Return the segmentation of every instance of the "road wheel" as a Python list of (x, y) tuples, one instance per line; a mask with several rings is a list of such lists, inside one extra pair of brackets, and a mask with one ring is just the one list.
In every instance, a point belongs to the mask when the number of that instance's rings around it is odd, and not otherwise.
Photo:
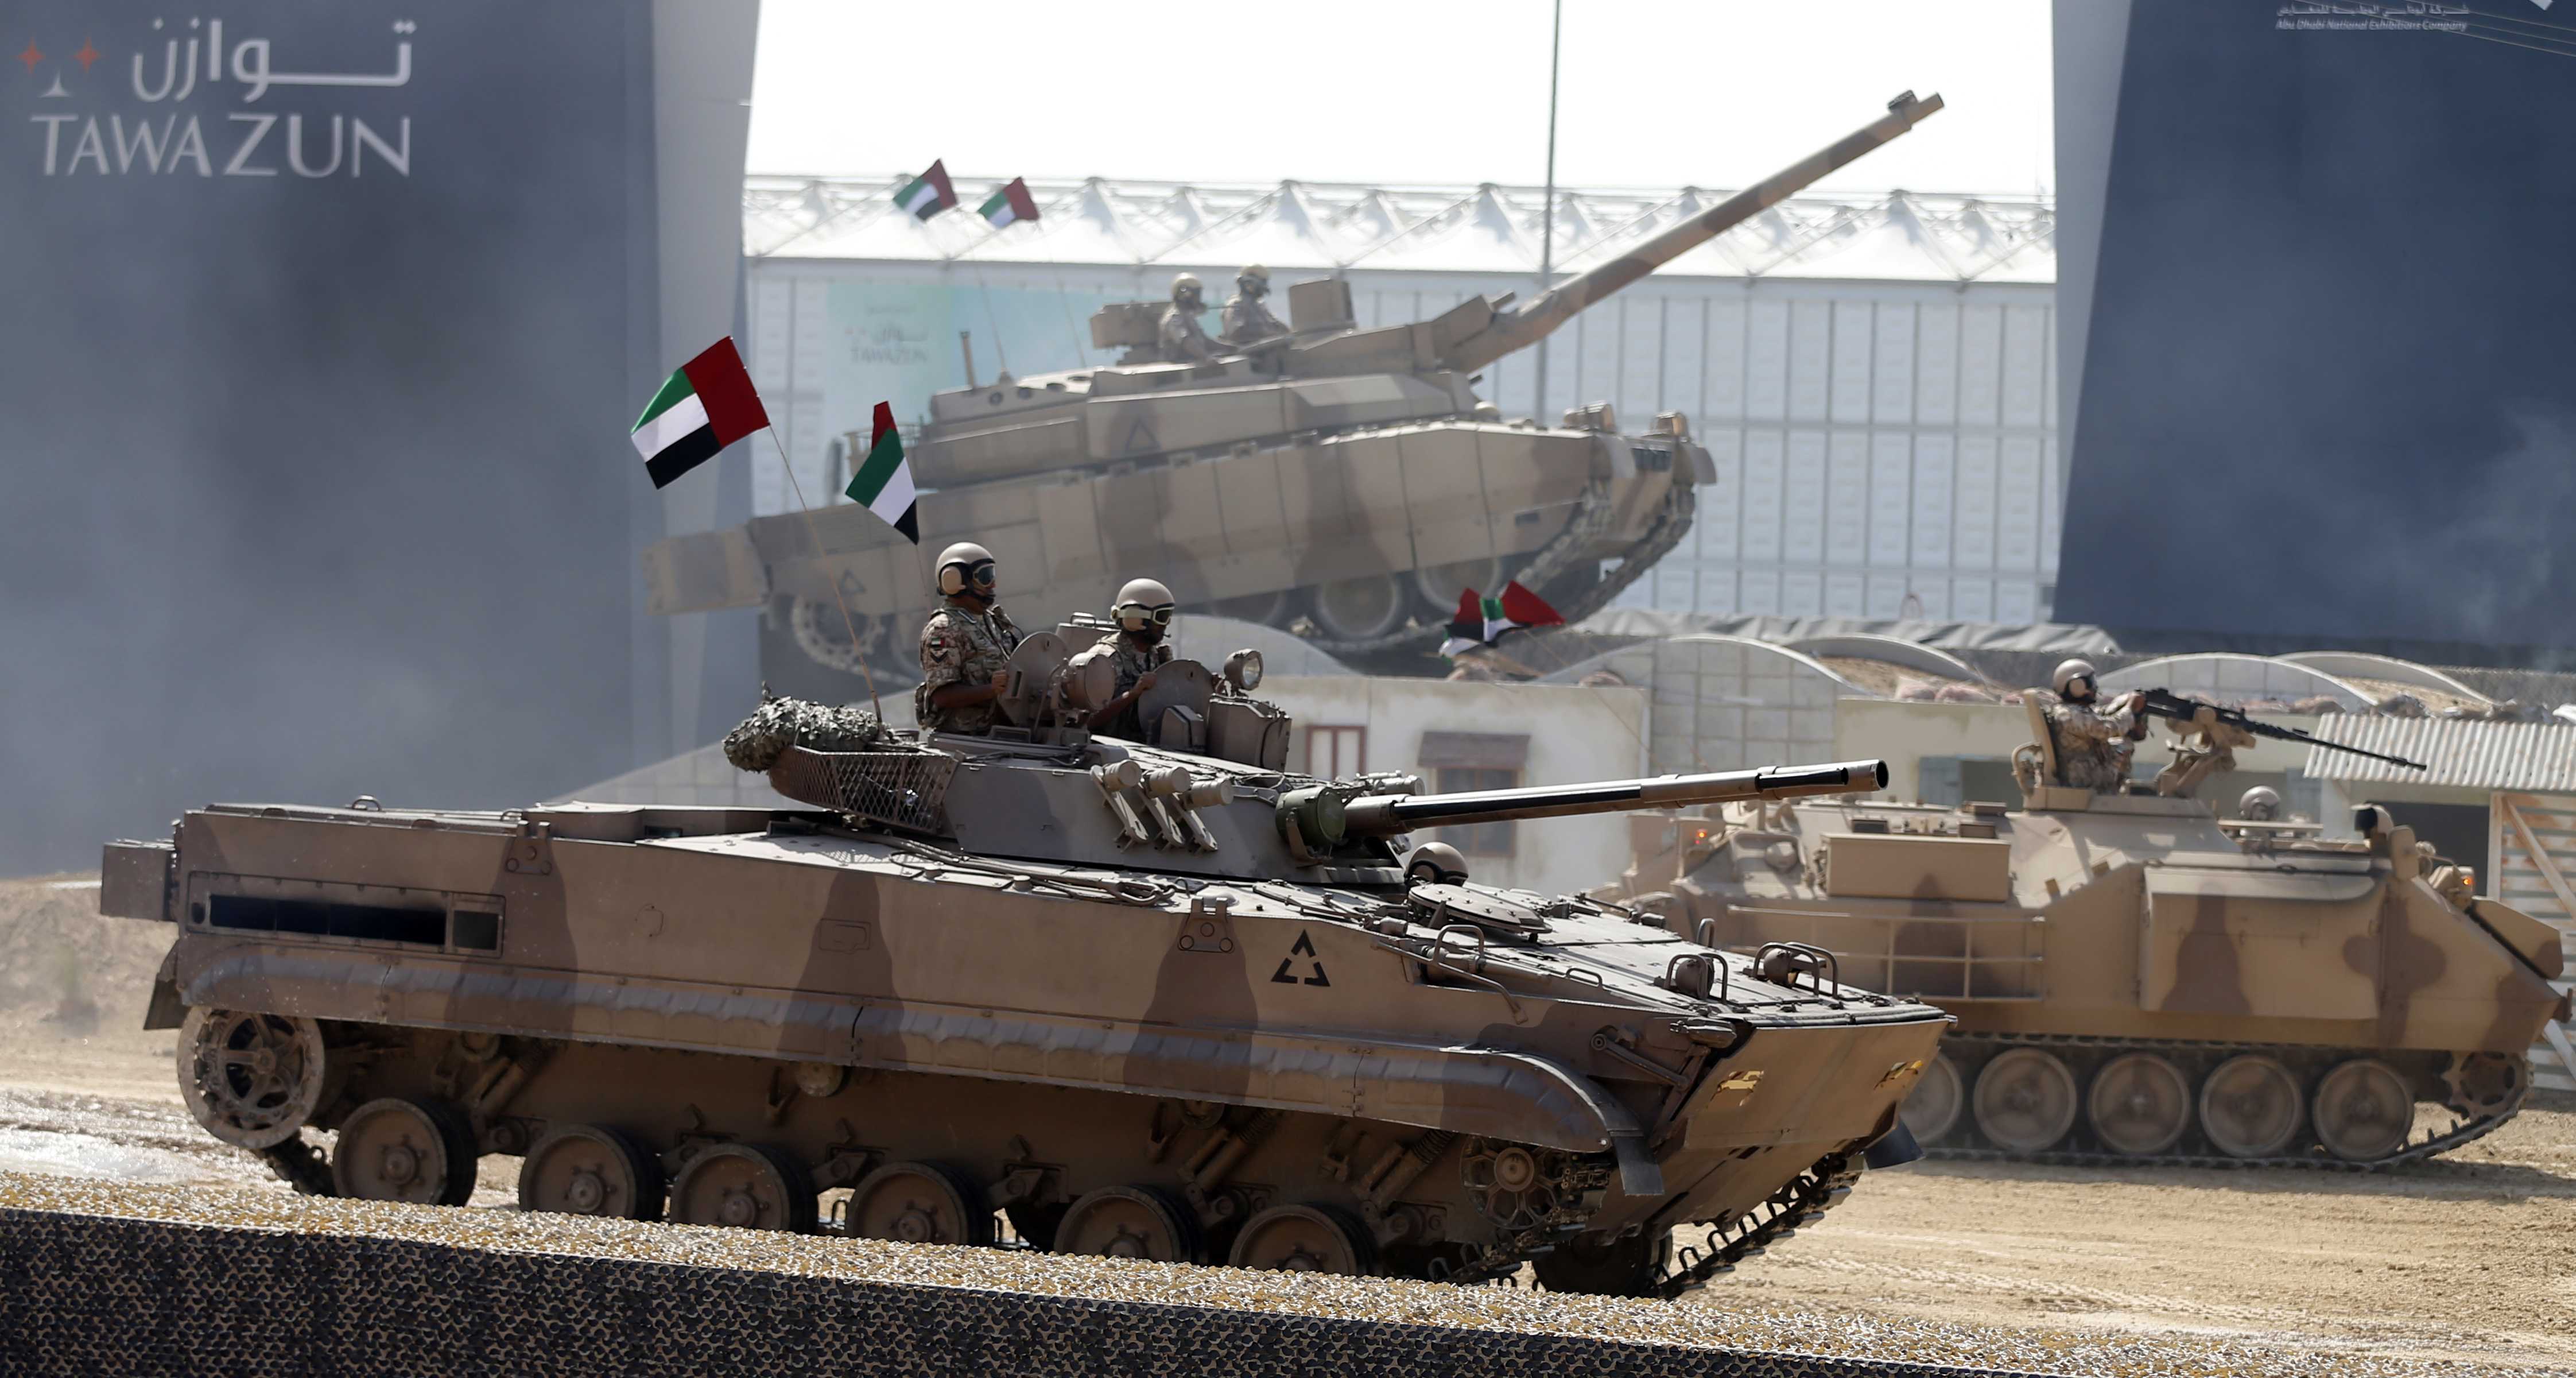
[(2016, 1152), (2037, 1152), (2048, 1148), (2064, 1137), (2075, 1121), (2079, 1099), (2075, 1079), (2058, 1057), (2042, 1049), (2010, 1048), (1990, 1060), (1979, 1073), (1972, 1099), (1975, 1121), (1980, 1132), (1997, 1147)]
[(465, 1205), (475, 1188), (477, 1157), (472, 1131), (461, 1114), (436, 1101), (384, 1098), (363, 1104), (340, 1125), (330, 1163), (337, 1195), (348, 1198), (455, 1206)]
[(2189, 1125), (2193, 1098), (2188, 1080), (2170, 1060), (2152, 1053), (2135, 1052), (2114, 1058), (2095, 1073), (2087, 1100), (2088, 1117), (2095, 1134), (2111, 1150), (2136, 1157), (2164, 1153), (2176, 1143)]
[(1311, 614), (1319, 629), (1328, 637), (1340, 641), (1365, 641), (1387, 634), (1402, 624), (1409, 600), (1394, 574), (1373, 574), (1322, 584), (1312, 591)]
[(2405, 1079), (2394, 1068), (2376, 1059), (2360, 1058), (2343, 1062), (2325, 1073), (2314, 1094), (2310, 1115), (2319, 1140), (2338, 1157), (2347, 1161), (2364, 1162), (2386, 1157), (2402, 1147), (2413, 1126), (2413, 1094)]
[(983, 1245), (992, 1243), (993, 1213), (962, 1175), (941, 1163), (899, 1162), (883, 1165), (860, 1181), (848, 1202), (846, 1231), (853, 1236), (922, 1244)]
[(767, 1145), (731, 1143), (706, 1148), (684, 1166), (670, 1189), (669, 1218), (678, 1223), (800, 1232), (809, 1232), (815, 1224), (816, 1193), (807, 1170), (792, 1157)]
[(641, 1220), (659, 1219), (664, 1211), (665, 1185), (658, 1163), (633, 1137), (611, 1126), (577, 1124), (558, 1127), (544, 1136), (524, 1157), (518, 1185), (521, 1210)]
[(2296, 1078), (2276, 1059), (2260, 1053), (2233, 1057), (2212, 1070), (2203, 1081), (2198, 1108), (2203, 1132), (2221, 1152), (2240, 1159), (2277, 1155), (2290, 1144), (2302, 1124), (2302, 1096)]
[(1936, 1145), (1956, 1128), (1966, 1097), (1963, 1081), (1956, 1064), (1943, 1053), (1936, 1053), (1911, 1089), (1901, 1111), (1903, 1121), (1918, 1143), (1927, 1147)]
[(1175, 1262), (1195, 1262), (1199, 1243), (1195, 1219), (1186, 1206), (1158, 1188), (1143, 1186), (1113, 1186), (1095, 1190), (1075, 1201), (1056, 1230), (1053, 1250), (1062, 1253)]
[(326, 1054), (317, 1022), (309, 1018), (202, 1008), (189, 1010), (178, 1040), (178, 1079), (184, 1098), (198, 1122), (218, 1139), (246, 1148), (267, 1149), (296, 1136), (319, 1104)]
[(1506, 580), (1501, 558), (1491, 556), (1444, 564), (1422, 566), (1412, 572), (1412, 581), (1425, 609), (1444, 621), (1454, 615), (1462, 594), (1471, 589), (1486, 597), (1500, 597)]
[(1334, 1206), (1280, 1205), (1261, 1211), (1243, 1224), (1230, 1251), (1229, 1265), (1240, 1268), (1357, 1275), (1375, 1271), (1374, 1237), (1361, 1222)]

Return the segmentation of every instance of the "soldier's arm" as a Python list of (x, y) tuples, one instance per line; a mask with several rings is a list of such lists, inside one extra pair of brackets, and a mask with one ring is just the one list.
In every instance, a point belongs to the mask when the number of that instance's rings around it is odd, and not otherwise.
[(921, 646), (921, 663), (931, 705), (949, 711), (987, 702), (996, 697), (1007, 678), (1007, 672), (997, 672), (990, 684), (972, 685), (961, 682), (969, 648), (962, 634), (935, 621), (925, 632)]
[(1142, 674), (1132, 687), (1116, 696), (1087, 719), (1085, 727), (1095, 732), (1101, 730), (1113, 722), (1124, 709), (1152, 687), (1156, 679), (1155, 673), (1149, 670)]

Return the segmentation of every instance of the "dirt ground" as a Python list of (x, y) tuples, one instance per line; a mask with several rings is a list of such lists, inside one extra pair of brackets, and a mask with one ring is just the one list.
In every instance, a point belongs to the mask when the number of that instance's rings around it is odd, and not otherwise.
[[(2542, 1092), (2515, 1122), (2438, 1160), (2378, 1174), (2185, 1170), (2121, 1171), (1990, 1164), (1923, 1163), (1870, 1175), (1833, 1215), (1684, 1304), (1830, 1313), (1855, 1312), (2017, 1328), (2231, 1337), (2389, 1358), (2576, 1369), (2576, 1097)], [(215, 1144), (189, 1121), (174, 1083), (174, 1034), (138, 1028), (169, 929), (96, 916), (94, 877), (63, 876), (0, 882), (0, 1169), (285, 1190), (246, 1156)], [(513, 1201), (516, 1160), (485, 1159), (476, 1205)]]

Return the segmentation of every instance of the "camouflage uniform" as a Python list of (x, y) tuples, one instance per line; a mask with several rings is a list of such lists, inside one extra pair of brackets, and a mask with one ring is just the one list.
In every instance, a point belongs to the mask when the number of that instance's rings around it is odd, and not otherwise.
[(1228, 300), (1223, 310), (1224, 336), (1239, 346), (1289, 333), (1288, 328), (1269, 311), (1262, 301), (1247, 294), (1239, 293)]
[(1215, 358), (1217, 352), (1206, 336), (1196, 313), (1176, 304), (1166, 308), (1160, 327), (1160, 345), (1164, 361), (1175, 363), (1201, 362)]
[(997, 603), (981, 615), (953, 600), (934, 612), (922, 630), (919, 651), (924, 680), (915, 690), (916, 714), (922, 730), (978, 734), (989, 733), (1000, 710), (994, 700), (951, 710), (935, 707), (931, 700), (936, 689), (953, 684), (988, 686), (1023, 636)]
[[(1103, 643), (1111, 648), (1116, 675), (1115, 694), (1123, 695), (1132, 689), (1145, 673), (1169, 662), (1173, 657), (1173, 650), (1168, 641), (1143, 649), (1136, 648), (1124, 634), (1115, 634)], [(1106, 734), (1129, 740), (1143, 740), (1142, 720), (1137, 703), (1132, 702), (1122, 708), (1115, 719), (1103, 730)]]
[(2134, 746), (2129, 736), (2135, 725), (2135, 715), (2127, 710), (2105, 714), (2088, 704), (2063, 702), (2045, 707), (2061, 785), (2103, 792), (2117, 791), (2130, 778), (2130, 764)]

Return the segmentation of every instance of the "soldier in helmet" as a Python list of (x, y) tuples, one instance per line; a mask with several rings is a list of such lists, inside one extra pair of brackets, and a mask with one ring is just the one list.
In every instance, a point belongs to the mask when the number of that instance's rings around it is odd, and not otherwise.
[(1165, 309), (1159, 332), (1160, 349), (1165, 362), (1194, 363), (1216, 358), (1217, 351), (1204, 332), (1199, 319), (1205, 308), (1202, 282), (1193, 275), (1184, 272), (1175, 278), (1172, 289), (1172, 305)]
[(946, 601), (928, 620), (922, 632), (919, 651), (924, 679), (915, 692), (916, 716), (923, 730), (978, 734), (990, 732), (998, 711), (995, 703), (1007, 682), (1006, 660), (1019, 643), (1022, 635), (996, 601), (995, 562), (989, 551), (979, 545), (961, 542), (945, 548), (939, 558), (934, 578)]
[(1253, 263), (1244, 267), (1236, 277), (1237, 294), (1229, 299), (1223, 310), (1223, 337), (1238, 348), (1263, 340), (1288, 334), (1290, 329), (1269, 311), (1262, 300), (1270, 291), (1268, 269)]
[(2060, 701), (2045, 710), (2057, 767), (2057, 784), (2103, 792), (2118, 792), (2129, 778), (2134, 742), (2144, 736), (2145, 719), (2135, 711), (2135, 695), (2125, 695), (2105, 706), (2099, 701), (2096, 671), (2089, 661), (2070, 659), (2059, 664), (2052, 677), (2052, 686)]
[(2247, 821), (2270, 822), (2278, 818), (2282, 802), (2279, 792), (2268, 787), (2258, 785), (2245, 791), (2239, 800), (2238, 811), (2239, 817)]
[(1464, 855), (1447, 843), (1433, 842), (1416, 847), (1408, 859), (1406, 869), (1406, 885), (1441, 883), (1446, 884), (1464, 883), (1470, 877)]
[(1139, 578), (1122, 585), (1111, 611), (1119, 630), (1110, 642), (1116, 674), (1116, 695), (1088, 719), (1089, 730), (1141, 741), (1143, 726), (1136, 703), (1155, 684), (1155, 669), (1172, 659), (1172, 648), (1164, 642), (1174, 613), (1174, 599), (1166, 586), (1152, 579)]

